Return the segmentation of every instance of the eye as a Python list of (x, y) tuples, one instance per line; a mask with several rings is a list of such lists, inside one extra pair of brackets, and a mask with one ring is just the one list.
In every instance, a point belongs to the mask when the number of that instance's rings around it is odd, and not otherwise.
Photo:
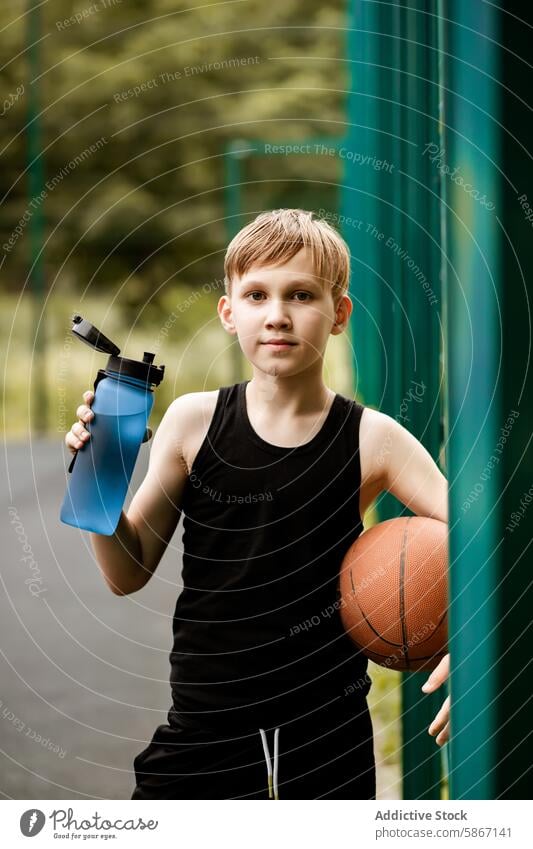
[[(263, 293), (259, 291), (253, 291), (245, 294), (245, 299), (249, 299), (253, 301), (259, 303), (263, 296)], [(299, 291), (294, 293), (293, 297), (297, 297), (298, 302), (303, 303), (308, 299), (312, 299), (312, 295), (310, 293), (303, 291)], [(300, 299), (298, 296), (303, 296), (304, 299)], [(255, 298), (256, 294), (260, 298)]]

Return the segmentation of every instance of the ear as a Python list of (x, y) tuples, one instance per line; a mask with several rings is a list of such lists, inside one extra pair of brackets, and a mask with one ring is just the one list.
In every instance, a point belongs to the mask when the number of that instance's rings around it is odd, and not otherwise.
[(235, 336), (237, 333), (234, 323), (233, 318), (230, 296), (224, 295), (219, 300), (217, 307), (217, 311), (222, 324), (227, 333)]
[(331, 334), (338, 335), (346, 330), (350, 316), (353, 310), (353, 305), (349, 295), (343, 295), (339, 300), (335, 308), (335, 316), (331, 331)]

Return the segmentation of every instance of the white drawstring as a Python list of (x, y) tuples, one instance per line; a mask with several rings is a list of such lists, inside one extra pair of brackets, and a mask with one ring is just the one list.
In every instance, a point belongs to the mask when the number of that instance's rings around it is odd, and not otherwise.
[(279, 749), (279, 727), (276, 727), (274, 734), (274, 766), (273, 771), (271, 762), (269, 749), (266, 734), (263, 728), (259, 729), (261, 735), (267, 768), (268, 780), (269, 799), (273, 798), (279, 801), (278, 784), (278, 771)]

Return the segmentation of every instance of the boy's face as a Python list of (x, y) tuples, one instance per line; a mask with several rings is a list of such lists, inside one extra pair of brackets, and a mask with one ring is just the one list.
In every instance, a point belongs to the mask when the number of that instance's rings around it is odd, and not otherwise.
[[(255, 366), (268, 374), (283, 375), (295, 374), (306, 369), (323, 356), (330, 334), (339, 334), (344, 330), (352, 309), (351, 299), (345, 294), (335, 306), (330, 282), (316, 277), (309, 250), (304, 248), (290, 260), (279, 266), (254, 266), (242, 277), (231, 280), (231, 296), (224, 295), (219, 299), (218, 312), (226, 331), (237, 335), (244, 355)], [(277, 346), (269, 340), (286, 340), (291, 345)]]

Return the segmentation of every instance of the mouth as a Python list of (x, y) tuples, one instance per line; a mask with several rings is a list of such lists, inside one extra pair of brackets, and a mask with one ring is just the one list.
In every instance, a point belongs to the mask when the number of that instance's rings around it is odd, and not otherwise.
[(283, 339), (274, 339), (266, 341), (268, 342), (263, 342), (262, 344), (271, 346), (276, 347), (292, 347), (296, 345), (296, 342), (292, 342), (288, 340)]
[(298, 343), (293, 343), (282, 341), (276, 341), (272, 342), (261, 343), (265, 346), (272, 350), (279, 351), (288, 350), (296, 346)]

